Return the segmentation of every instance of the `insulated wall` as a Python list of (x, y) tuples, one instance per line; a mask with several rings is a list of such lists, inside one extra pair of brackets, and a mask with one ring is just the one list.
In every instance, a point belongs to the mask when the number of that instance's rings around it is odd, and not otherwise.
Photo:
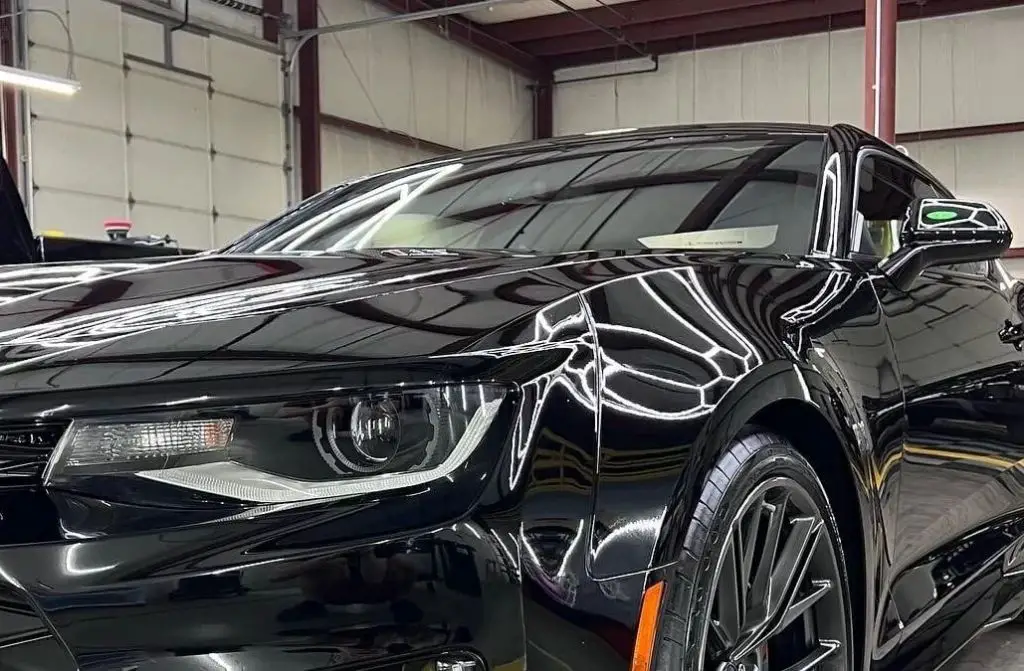
[[(532, 95), (528, 87), (531, 82), (510, 69), (444, 38), (421, 24), (382, 24), (364, 29), (328, 34), (319, 38), (322, 112), (458, 149), (469, 149), (531, 138), (532, 131)], [(324, 187), (349, 178), (439, 155), (437, 150), (405, 147), (389, 141), (358, 134), (325, 124), (322, 130), (322, 179)], [(388, 14), (366, 0), (320, 1), (320, 25), (348, 23)]]
[[(283, 209), (286, 201), (280, 60), (269, 43), (265, 49), (187, 26), (171, 32), (167, 25), (101, 0), (71, 1), (69, 22), (76, 52), (75, 71), (83, 89), (70, 99), (43, 93), (30, 94), (31, 128), (32, 219), (36, 230), (56, 230), (78, 237), (103, 237), (102, 221), (112, 218), (127, 218), (134, 222), (133, 234), (169, 234), (186, 247), (207, 248), (223, 243)], [(45, 13), (33, 12), (26, 23), (29, 41), (28, 68), (64, 76), (68, 66), (67, 39), (58, 19)], [(193, 17), (228, 23), (234, 32), (258, 35), (259, 19), (212, 7), (200, 0), (192, 3)], [(30, 0), (29, 7), (66, 13), (64, 0)]]
[[(664, 57), (657, 72), (558, 85), (554, 95), (556, 133), (563, 134), (613, 128), (714, 121), (786, 121), (820, 123), (849, 122), (861, 125), (863, 110), (864, 33), (859, 29), (700, 51)], [(1024, 57), (1024, 8), (1018, 7), (899, 24), (897, 52), (897, 133), (1024, 122), (1024, 88), (1017, 86)], [(988, 198), (1007, 214), (1017, 234), (1018, 244), (1024, 243), (1024, 133), (902, 144), (962, 196)], [(560, 71), (555, 80), (615, 72), (614, 67), (603, 66)], [(620, 72), (651, 67), (648, 63), (627, 62), (617, 66)]]

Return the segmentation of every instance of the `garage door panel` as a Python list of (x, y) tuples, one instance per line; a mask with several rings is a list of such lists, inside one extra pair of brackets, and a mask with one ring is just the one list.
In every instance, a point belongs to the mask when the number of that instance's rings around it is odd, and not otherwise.
[(239, 97), (274, 105), (280, 105), (280, 62), (278, 57), (273, 54), (217, 37), (209, 37), (211, 74), (217, 90)]
[(32, 123), (33, 141), (33, 171), (35, 183), (42, 188), (50, 187), (86, 193), (119, 197), (125, 197), (126, 173), (123, 136), (107, 131), (71, 126), (63, 123), (37, 119)]
[(190, 71), (211, 76), (209, 60), (209, 46), (205, 37), (186, 31), (177, 31), (172, 34), (172, 50), (176, 66)]
[[(168, 35), (164, 24), (123, 12), (118, 3), (92, 0), (71, 2), (71, 27), (75, 36), (77, 76), (83, 89), (72, 98), (32, 94), (32, 178), (38, 188), (32, 195), (34, 225), (99, 239), (105, 238), (100, 222), (109, 217), (131, 217), (139, 233), (171, 234), (190, 247), (207, 248), (214, 242), (216, 221), (214, 201), (229, 223), (216, 237), (226, 239), (282, 210), (286, 202), (280, 61), (276, 53), (183, 28)], [(66, 44), (60, 22), (50, 15), (29, 16), (30, 67), (60, 76), (67, 72)], [(66, 0), (30, 0), (30, 6), (52, 9), (63, 17)], [(258, 33), (262, 21), (246, 17)], [(234, 16), (238, 12), (223, 9), (223, 17)], [(73, 220), (70, 226), (63, 225), (62, 218)]]
[(214, 205), (219, 214), (254, 219), (266, 219), (278, 213), (285, 198), (281, 167), (266, 165), (218, 154), (213, 159), (214, 191)]
[(207, 213), (211, 212), (209, 156), (206, 151), (191, 149), (152, 141), (135, 137), (129, 145), (130, 190), (134, 199), (144, 202), (176, 206)]
[[(67, 5), (70, 9), (70, 26), (76, 54), (99, 59), (111, 63), (118, 63), (121, 59), (121, 11), (115, 3), (78, 1), (67, 3), (63, 0), (29, 0), (27, 7), (34, 9), (48, 9), (63, 17)], [(27, 23), (32, 42), (57, 48), (61, 50), (67, 50), (67, 36), (57, 18), (51, 15), (33, 11), (28, 15)]]
[[(124, 129), (122, 87), (125, 78), (122, 69), (113, 65), (86, 59), (77, 59), (76, 64), (76, 74), (83, 88), (72, 98), (56, 95), (37, 94), (31, 97), (32, 112), (42, 118), (64, 120), (84, 125), (114, 130), (119, 132)], [(45, 47), (33, 47), (28, 54), (31, 69), (62, 76), (66, 73), (67, 55)]]
[(133, 62), (126, 83), (128, 105), (127, 124), (133, 134), (204, 149), (209, 147), (208, 114), (208, 93), (204, 82), (183, 76), (180, 80), (167, 75), (150, 74)]
[(102, 226), (104, 220), (112, 218), (122, 218), (128, 215), (127, 205), (122, 198), (110, 198), (86, 194), (59, 192), (42, 189), (36, 193), (34, 200), (34, 220), (37, 231), (57, 230), (71, 237), (96, 238), (105, 238)]
[(233, 241), (242, 235), (267, 221), (262, 219), (250, 219), (226, 216), (222, 216), (217, 218), (214, 229), (215, 238), (214, 242), (215, 246), (220, 247), (225, 245)]
[[(284, 152), (283, 123), (280, 110), (270, 106), (246, 101), (221, 94), (215, 94), (211, 101), (211, 107), (213, 119), (212, 135), (214, 148), (220, 153), (226, 153), (238, 157), (244, 157), (283, 166)], [(279, 132), (271, 133), (267, 130), (277, 128)]]
[(162, 61), (165, 56), (164, 43), (164, 26), (156, 22), (129, 14), (123, 13), (122, 17), (124, 53), (142, 57), (155, 61)]
[(137, 203), (131, 209), (131, 218), (133, 222), (133, 233), (143, 235), (162, 235), (169, 234), (178, 241), (182, 247), (207, 249), (211, 246), (211, 220), (208, 214), (193, 212), (180, 209), (149, 204)]

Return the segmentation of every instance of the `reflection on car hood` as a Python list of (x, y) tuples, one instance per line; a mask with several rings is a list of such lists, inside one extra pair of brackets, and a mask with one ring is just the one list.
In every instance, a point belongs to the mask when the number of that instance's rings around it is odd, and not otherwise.
[(109, 275), (143, 269), (155, 262), (173, 260), (156, 258), (137, 262), (58, 263), (29, 265), (18, 265), (0, 266), (0, 305), (33, 294), (67, 285), (90, 282)]
[(97, 264), (93, 266), (37, 266), (21, 268), (0, 279), (10, 289), (0, 309), (0, 393), (175, 379), (220, 374), (245, 374), (350, 360), (426, 355), (455, 349), (483, 336), (495, 328), (572, 292), (571, 284), (534, 277), (536, 271), (569, 261), (570, 256), (542, 256), (481, 252), (414, 254), (398, 251), (336, 256), (201, 256), (136, 264)]

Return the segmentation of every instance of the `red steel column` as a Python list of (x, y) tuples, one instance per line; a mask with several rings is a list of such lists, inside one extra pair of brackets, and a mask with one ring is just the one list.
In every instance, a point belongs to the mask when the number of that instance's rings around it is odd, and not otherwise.
[(890, 144), (895, 141), (896, 70), (897, 0), (865, 0), (865, 76), (864, 99), (864, 128)]
[(280, 32), (280, 19), (283, 14), (283, 0), (263, 0), (263, 35), (264, 39), (275, 44), (279, 42)]
[[(303, 46), (298, 57), (299, 108), (297, 117), (300, 166), (300, 187), (302, 200), (321, 191), (321, 145), (320, 141), (321, 125), (319, 59), (318, 38), (314, 37)], [(312, 29), (318, 27), (318, 2), (314, 0), (300, 0), (297, 4), (296, 24), (298, 30)]]
[[(18, 111), (19, 93), (13, 85), (4, 85), (0, 94), (2, 110), (2, 123), (3, 153), (15, 184), (19, 184), (20, 161), (18, 135)], [(11, 15), (14, 3), (10, 0), (0, 0), (0, 15), (5, 15), (0, 21), (0, 64), (13, 67), (17, 65), (15, 61), (14, 26), (14, 19)]]

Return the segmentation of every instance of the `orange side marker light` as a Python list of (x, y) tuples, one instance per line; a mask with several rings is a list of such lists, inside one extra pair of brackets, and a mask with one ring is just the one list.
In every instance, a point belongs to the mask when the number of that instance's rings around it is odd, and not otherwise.
[(664, 582), (660, 581), (647, 588), (643, 596), (631, 667), (631, 671), (650, 671), (653, 660), (654, 648), (664, 588)]

